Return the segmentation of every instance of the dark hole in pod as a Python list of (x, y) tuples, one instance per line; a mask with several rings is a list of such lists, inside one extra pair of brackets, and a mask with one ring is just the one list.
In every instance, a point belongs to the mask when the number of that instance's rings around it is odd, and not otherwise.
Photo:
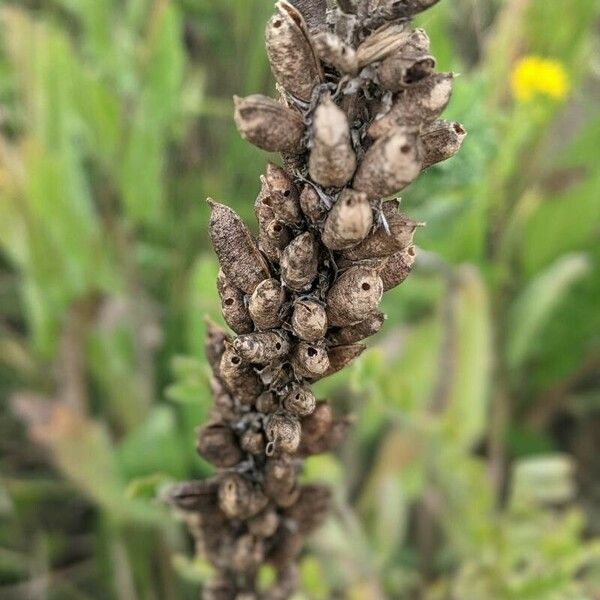
[(361, 286), (364, 291), (369, 291), (371, 287), (370, 284), (366, 283), (361, 284), (363, 285)]
[(239, 357), (235, 356), (234, 358), (233, 356), (231, 360), (232, 364), (236, 365), (240, 364), (241, 360)]
[(307, 353), (309, 357), (313, 357), (317, 355), (317, 351), (315, 348), (311, 347), (309, 347), (307, 351)]

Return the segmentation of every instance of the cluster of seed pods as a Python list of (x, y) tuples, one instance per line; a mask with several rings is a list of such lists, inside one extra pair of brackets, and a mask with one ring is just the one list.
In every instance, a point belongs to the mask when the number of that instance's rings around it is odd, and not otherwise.
[[(209, 323), (206, 349), (212, 371), (213, 411), (209, 422), (199, 430), (197, 451), (219, 470), (209, 481), (181, 483), (171, 490), (170, 499), (183, 515), (196, 539), (198, 551), (214, 565), (216, 577), (203, 589), (203, 600), (283, 600), (292, 596), (297, 584), (297, 560), (307, 536), (319, 526), (328, 511), (329, 491), (325, 486), (300, 485), (298, 479), (304, 457), (331, 450), (343, 440), (349, 420), (335, 417), (328, 402), (316, 400), (311, 384), (348, 366), (365, 348), (361, 341), (379, 331), (386, 317), (378, 309), (384, 293), (405, 281), (415, 261), (414, 232), (422, 225), (399, 212), (399, 200), (388, 198), (404, 189), (425, 169), (456, 154), (466, 133), (460, 124), (438, 120), (451, 96), (453, 74), (436, 72), (426, 33), (411, 26), (410, 18), (438, 0), (339, 0), (334, 8), (325, 0), (280, 0), (266, 28), (267, 53), (277, 85), (278, 99), (257, 95), (235, 99), (235, 120), (242, 137), (264, 150), (282, 153), (282, 166), (268, 163), (255, 204), (258, 232), (256, 239), (233, 209), (211, 200), (210, 236), (221, 267), (217, 283), (223, 315), (234, 336)], [(256, 574), (263, 563), (274, 566), (278, 578), (269, 590), (256, 591)]]

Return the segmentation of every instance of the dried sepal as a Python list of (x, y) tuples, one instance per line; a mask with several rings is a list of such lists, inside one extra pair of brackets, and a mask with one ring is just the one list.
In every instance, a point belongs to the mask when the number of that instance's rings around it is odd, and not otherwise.
[(234, 97), (235, 112), (234, 117), (237, 128), (243, 138), (254, 145), (266, 151), (273, 152), (285, 152), (293, 155), (302, 153), (304, 149), (304, 141), (305, 126), (300, 113), (268, 97), (256, 94), (244, 98)]
[(288, 454), (294, 454), (298, 448), (300, 443), (301, 433), (300, 423), (297, 417), (287, 412), (279, 412), (270, 416), (266, 429), (267, 438), (273, 446), (273, 451), (282, 452)]
[(300, 196), (300, 204), (303, 214), (310, 223), (315, 224), (320, 223), (327, 214), (327, 209), (320, 197), (314, 186), (310, 184), (306, 184), (304, 187)]
[(402, 283), (408, 276), (411, 272), (416, 258), (415, 246), (410, 246), (402, 250), (395, 253), (388, 257), (379, 271), (379, 274), (383, 282), (384, 292), (393, 289)]
[(271, 278), (264, 281), (259, 284), (253, 293), (250, 299), (248, 308), (252, 319), (257, 329), (262, 330), (270, 329), (279, 327), (282, 322), (280, 313), (285, 300), (285, 292), (278, 279)]
[(284, 409), (290, 413), (299, 417), (305, 417), (309, 415), (315, 410), (316, 404), (316, 398), (310, 387), (298, 384), (293, 384), (283, 400), (282, 405)]
[(313, 39), (315, 49), (318, 56), (322, 62), (332, 66), (341, 73), (354, 75), (358, 69), (358, 60), (355, 49), (351, 45), (345, 43), (340, 37), (331, 32), (320, 32)]
[(243, 454), (238, 444), (234, 434), (229, 425), (222, 423), (214, 423), (203, 426), (198, 432), (197, 443), (196, 447), (198, 454), (214, 465), (220, 468), (227, 468), (232, 467), (239, 463), (243, 458)]
[(356, 53), (359, 69), (372, 63), (384, 60), (388, 56), (394, 53), (403, 47), (409, 39), (412, 30), (409, 24), (405, 22), (398, 22), (383, 25), (369, 36), (365, 40), (357, 49)]
[(281, 271), (281, 277), (286, 286), (295, 291), (301, 291), (309, 288), (317, 276), (318, 270), (319, 247), (314, 235), (309, 232), (305, 232), (294, 239), (284, 250), (282, 254), (280, 263)]
[(298, 98), (306, 101), (310, 100), (314, 87), (319, 84), (322, 78), (322, 70), (313, 48), (307, 26), (301, 13), (287, 1), (283, 0), (277, 3), (275, 13), (268, 23), (266, 29), (266, 44), (267, 52), (273, 74), (277, 82), (288, 92)]
[(297, 376), (310, 379), (316, 378), (324, 374), (329, 367), (329, 361), (326, 347), (321, 343), (310, 343), (301, 341), (294, 348), (291, 359), (292, 365)]
[(218, 292), (221, 302), (221, 308), (223, 316), (226, 322), (233, 331), (239, 334), (248, 333), (254, 330), (254, 325), (246, 305), (244, 292), (231, 283), (221, 269), (217, 279), (217, 286)]
[[(380, 331), (386, 319), (386, 314), (379, 312), (375, 312), (364, 320), (354, 325), (335, 329), (328, 335), (327, 340), (332, 346), (344, 346), (353, 344), (374, 335)], [(384, 291), (385, 289), (385, 281), (384, 283)], [(379, 274), (381, 277), (381, 270)]]
[(219, 486), (218, 495), (219, 507), (230, 519), (248, 519), (260, 513), (268, 504), (268, 499), (260, 489), (247, 479), (236, 473), (229, 473), (222, 478)]
[(223, 272), (232, 284), (247, 294), (251, 294), (260, 282), (270, 277), (269, 268), (246, 226), (237, 214), (231, 208), (208, 199), (209, 204), (212, 210), (209, 227), (210, 236), (216, 254)]
[(349, 124), (346, 114), (334, 103), (329, 94), (323, 96), (314, 114), (313, 131), (313, 141), (309, 159), (309, 170), (312, 180), (324, 187), (342, 187), (350, 180), (356, 168), (356, 156), (351, 141)]
[(291, 322), (293, 332), (299, 338), (308, 342), (315, 342), (323, 338), (327, 330), (327, 318), (325, 309), (322, 304), (313, 300), (299, 300), (294, 305)]
[(356, 266), (350, 268), (340, 276), (329, 291), (326, 299), (328, 319), (330, 326), (346, 327), (360, 322), (376, 310), (381, 300), (383, 292), (383, 284), (377, 272), (373, 269), (366, 267)]
[(421, 139), (423, 162), (422, 168), (425, 169), (433, 165), (446, 160), (454, 156), (460, 149), (467, 133), (461, 124), (457, 122), (437, 121), (425, 129), (421, 134)]
[(247, 363), (265, 365), (284, 357), (289, 353), (290, 345), (286, 334), (282, 331), (267, 331), (265, 332), (257, 332), (240, 336), (234, 340), (233, 346), (237, 354)]
[(235, 395), (243, 404), (251, 404), (260, 395), (263, 390), (263, 385), (252, 367), (246, 364), (232, 346), (227, 344), (220, 363), (220, 376), (223, 381), (231, 393)]
[(272, 163), (268, 163), (263, 182), (266, 188), (265, 204), (272, 209), (275, 218), (286, 224), (295, 225), (299, 224), (302, 219), (302, 215), (299, 203), (299, 195), (297, 189), (288, 175), (282, 168)]
[(332, 250), (341, 250), (353, 247), (366, 238), (373, 225), (373, 212), (367, 194), (348, 189), (343, 190), (326, 219), (322, 232), (322, 240), (325, 246)]
[(366, 350), (366, 346), (362, 344), (350, 344), (352, 345), (347, 345), (332, 347), (328, 349), (328, 354), (330, 363), (329, 367), (325, 373), (314, 381), (322, 379), (338, 372), (347, 366)]
[(422, 164), (416, 134), (404, 128), (395, 128), (386, 135), (377, 140), (366, 153), (357, 171), (353, 184), (355, 190), (366, 193), (369, 199), (373, 200), (387, 197), (402, 190), (412, 182), (420, 174)]

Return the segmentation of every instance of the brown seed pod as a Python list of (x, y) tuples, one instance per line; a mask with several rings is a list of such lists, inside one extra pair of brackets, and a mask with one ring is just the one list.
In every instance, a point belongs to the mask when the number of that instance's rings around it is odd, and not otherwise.
[(291, 179), (282, 168), (272, 163), (268, 163), (265, 176), (263, 181), (268, 191), (265, 202), (273, 211), (275, 218), (286, 224), (295, 225), (301, 222), (302, 218), (299, 202), (299, 195), (297, 190)]
[(240, 336), (234, 340), (233, 346), (238, 355), (247, 363), (265, 365), (282, 358), (288, 354), (290, 349), (290, 345), (287, 337), (283, 331), (269, 331), (265, 332), (258, 332)]
[(237, 443), (234, 433), (228, 425), (223, 423), (214, 423), (203, 426), (198, 432), (197, 443), (196, 447), (198, 454), (214, 465), (220, 468), (227, 468), (232, 467), (239, 463), (243, 458), (243, 454)]
[(282, 403), (283, 408), (290, 413), (299, 417), (305, 417), (311, 414), (315, 410), (316, 404), (316, 399), (310, 387), (297, 384), (293, 384), (291, 388), (285, 397)]
[(369, 12), (381, 15), (389, 19), (405, 18), (413, 16), (435, 5), (440, 0), (369, 0)]
[(252, 368), (248, 365), (244, 363), (242, 359), (232, 346), (227, 343), (220, 365), (220, 376), (230, 392), (236, 396), (243, 404), (251, 404), (260, 395), (263, 390), (262, 383)]
[(245, 294), (251, 294), (260, 282), (270, 277), (269, 267), (254, 241), (247, 227), (236, 213), (228, 207), (217, 203), (209, 199), (208, 202), (212, 210), (209, 228), (211, 240), (222, 270), (231, 284), (242, 290)]
[(243, 433), (240, 439), (240, 446), (243, 451), (256, 456), (264, 454), (266, 445), (263, 433), (259, 431), (248, 430)]
[(218, 481), (213, 479), (202, 481), (188, 481), (178, 483), (171, 486), (164, 497), (165, 501), (179, 510), (187, 512), (194, 512), (211, 515), (218, 506)]
[(345, 261), (362, 261), (376, 258), (387, 257), (412, 245), (415, 230), (425, 224), (412, 220), (398, 212), (399, 203), (396, 199), (383, 203), (382, 213), (388, 227), (381, 226), (357, 246), (343, 252), (342, 256)]
[(313, 484), (302, 486), (300, 492), (297, 502), (284, 512), (284, 518), (291, 520), (294, 524), (297, 532), (303, 535), (309, 535), (323, 524), (328, 512), (331, 499), (331, 491), (327, 486)]
[(334, 33), (323, 31), (314, 36), (313, 40), (315, 49), (318, 56), (322, 62), (332, 66), (341, 73), (354, 75), (358, 69), (358, 61), (355, 50)]
[(232, 284), (220, 269), (217, 280), (217, 287), (221, 303), (221, 308), (225, 321), (233, 331), (239, 334), (248, 333), (254, 330), (254, 325), (245, 302), (245, 296), (244, 292)]
[(205, 320), (206, 329), (205, 350), (205, 354), (208, 362), (214, 374), (218, 375), (220, 361), (225, 348), (225, 343), (231, 340), (230, 339), (226, 332), (218, 326), (211, 320), (207, 317)]
[(265, 465), (264, 476), (264, 490), (267, 495), (277, 503), (280, 498), (286, 499), (297, 489), (296, 478), (297, 468), (295, 462), (289, 455), (284, 454), (268, 458)]
[(401, 284), (408, 276), (413, 268), (416, 256), (415, 246), (410, 246), (407, 248), (395, 253), (385, 260), (383, 267), (378, 271), (383, 283), (384, 292), (394, 288)]
[(422, 132), (421, 137), (423, 163), (422, 168), (426, 169), (433, 165), (453, 157), (460, 149), (467, 133), (461, 124), (457, 122), (437, 121), (429, 126)]
[(263, 538), (268, 538), (274, 535), (279, 525), (280, 521), (279, 516), (275, 510), (271, 508), (268, 508), (249, 520), (248, 520), (247, 524), (249, 532), (254, 535)]
[(231, 565), (234, 571), (241, 573), (256, 571), (260, 565), (264, 560), (265, 552), (263, 540), (251, 534), (246, 534), (239, 537), (233, 546), (231, 558)]
[(425, 52), (412, 51), (408, 52), (405, 46), (397, 53), (386, 58), (377, 68), (377, 79), (381, 87), (392, 92), (398, 92), (408, 86), (416, 83), (429, 75), (435, 67), (435, 60), (432, 56)]
[(313, 300), (299, 300), (294, 305), (291, 322), (292, 328), (295, 335), (302, 340), (309, 342), (315, 342), (323, 338), (327, 330), (327, 318), (325, 308), (319, 303)]
[(273, 220), (263, 227), (259, 228), (258, 246), (262, 253), (273, 263), (279, 263), (281, 252), (288, 244), (293, 237), (288, 227), (281, 221), (277, 220)]
[(248, 310), (257, 329), (262, 330), (276, 328), (280, 326), (282, 321), (280, 314), (283, 305), (285, 301), (285, 293), (278, 279), (268, 279), (259, 284), (250, 298)]
[(449, 73), (434, 73), (415, 84), (407, 88), (396, 96), (394, 103), (389, 111), (380, 118), (376, 118), (369, 128), (368, 133), (373, 140), (384, 136), (398, 127), (417, 129), (422, 125), (434, 122), (444, 110), (450, 101), (452, 92), (453, 74)]
[(315, 111), (313, 129), (314, 137), (309, 159), (309, 170), (312, 180), (324, 187), (342, 187), (350, 180), (356, 168), (356, 156), (351, 142), (349, 124), (346, 114), (332, 101), (331, 96), (328, 94), (323, 96), (320, 103)]
[(341, 250), (353, 247), (366, 238), (373, 225), (373, 212), (366, 194), (352, 190), (347, 188), (343, 190), (326, 219), (322, 232), (322, 240), (325, 246), (332, 250)]
[(365, 339), (379, 332), (386, 319), (386, 314), (379, 312), (375, 312), (366, 319), (352, 326), (340, 328), (331, 332), (327, 337), (327, 341), (333, 346), (345, 346), (350, 345)]
[(330, 431), (333, 425), (333, 413), (330, 405), (327, 402), (321, 401), (317, 403), (314, 411), (308, 416), (301, 419), (301, 426), (302, 432), (300, 452), (304, 455), (311, 454), (308, 450), (314, 446), (320, 439)]
[[(301, 434), (300, 423), (297, 417), (287, 412), (279, 412), (270, 416), (266, 429), (267, 438), (272, 445), (271, 454), (274, 450), (290, 454), (295, 453), (300, 443)], [(269, 447), (267, 447), (267, 452), (269, 455)]]
[(323, 220), (323, 219), (327, 214), (327, 210), (315, 188), (310, 184), (306, 184), (300, 196), (300, 204), (302, 211), (310, 223), (316, 224)]
[(270, 414), (276, 412), (279, 408), (279, 403), (272, 391), (264, 391), (257, 399), (255, 405), (257, 411), (263, 414)]
[(370, 64), (383, 60), (403, 47), (407, 42), (412, 32), (410, 25), (406, 22), (385, 24), (371, 34), (365, 40), (358, 48), (356, 52), (358, 67), (362, 68)]
[(291, 289), (295, 291), (301, 291), (309, 288), (316, 277), (318, 272), (318, 263), (319, 247), (313, 235), (309, 232), (305, 232), (294, 239), (283, 251), (280, 264), (281, 268), (281, 277), (284, 283)]
[(341, 370), (350, 364), (355, 359), (366, 350), (366, 346), (362, 344), (351, 344), (353, 345), (348, 345), (332, 347), (328, 351), (330, 361), (330, 365), (328, 369), (319, 379), (327, 377)]
[(234, 97), (235, 112), (234, 117), (237, 128), (243, 138), (257, 147), (270, 152), (285, 152), (291, 154), (301, 154), (304, 150), (304, 139), (305, 127), (301, 115), (294, 110), (266, 96), (256, 94), (244, 98)]
[(351, 420), (347, 418), (342, 418), (334, 421), (329, 430), (324, 435), (317, 439), (303, 438), (300, 450), (303, 457), (329, 452), (340, 446), (344, 442), (348, 430), (351, 424)]
[[(382, 297), (383, 291), (383, 284), (377, 272), (369, 267), (354, 266), (344, 272), (337, 280), (329, 291), (326, 299), (328, 319), (330, 326), (346, 327), (359, 323), (376, 310)], [(316, 375), (322, 375), (326, 370)]]
[(211, 413), (211, 419), (215, 422), (223, 422), (228, 423), (233, 421), (238, 418), (236, 405), (234, 400), (230, 393), (227, 391), (222, 381), (217, 377), (210, 377), (210, 385), (214, 403), (213, 409)]
[(254, 516), (263, 510), (268, 503), (268, 499), (259, 488), (254, 486), (251, 482), (240, 475), (236, 473), (229, 473), (221, 479), (218, 492), (219, 508), (231, 519), (240, 519), (245, 520)]
[(377, 140), (366, 153), (358, 169), (352, 186), (358, 191), (365, 192), (370, 200), (384, 198), (402, 190), (412, 182), (420, 173), (422, 164), (417, 141), (417, 135), (403, 128), (396, 128), (383, 137)]
[(305, 20), (307, 25), (311, 32), (319, 29), (325, 26), (326, 22), (326, 18), (327, 0), (290, 0), (290, 3), (294, 5), (301, 13)]
[(277, 3), (275, 13), (268, 23), (266, 30), (266, 41), (267, 53), (273, 74), (279, 85), (292, 95), (306, 101), (310, 100), (314, 87), (320, 83), (322, 78), (322, 70), (313, 48), (307, 26), (301, 13), (287, 1), (283, 0)]
[(329, 361), (326, 348), (322, 343), (311, 343), (300, 341), (293, 350), (291, 361), (295, 372), (298, 377), (302, 377), (310, 379), (318, 377), (324, 374), (329, 367)]

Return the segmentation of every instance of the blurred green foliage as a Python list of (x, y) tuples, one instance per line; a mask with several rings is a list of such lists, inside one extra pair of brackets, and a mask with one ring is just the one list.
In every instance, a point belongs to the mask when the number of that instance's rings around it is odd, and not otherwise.
[[(0, 397), (0, 597), (38, 599), (130, 599), (193, 598), (211, 570), (193, 555), (187, 536), (155, 499), (172, 479), (207, 477), (211, 468), (194, 455), (194, 429), (206, 415), (210, 401), (202, 352), (205, 313), (218, 320), (214, 280), (217, 266), (207, 246), (205, 196), (212, 195), (249, 217), (265, 155), (239, 140), (231, 120), (231, 96), (273, 89), (261, 38), (272, 0), (5, 0), (0, 3)], [(461, 73), (448, 117), (462, 121), (470, 133), (461, 155), (427, 172), (404, 194), (404, 209), (429, 225), (419, 236), (420, 263), (413, 277), (384, 300), (390, 318), (385, 332), (351, 370), (320, 384), (319, 393), (333, 397), (340, 412), (355, 413), (353, 435), (338, 454), (309, 459), (304, 477), (333, 485), (337, 508), (302, 560), (302, 599), (595, 600), (600, 590), (600, 318), (599, 303), (600, 128), (597, 30), (600, 6), (596, 0), (567, 3), (541, 0), (444, 0), (422, 18), (441, 68)], [(530, 103), (514, 101), (509, 88), (514, 62), (529, 54), (556, 60), (568, 74), (572, 90), (564, 102), (538, 96)], [(259, 580), (267, 586), (273, 574), (265, 568)]]

